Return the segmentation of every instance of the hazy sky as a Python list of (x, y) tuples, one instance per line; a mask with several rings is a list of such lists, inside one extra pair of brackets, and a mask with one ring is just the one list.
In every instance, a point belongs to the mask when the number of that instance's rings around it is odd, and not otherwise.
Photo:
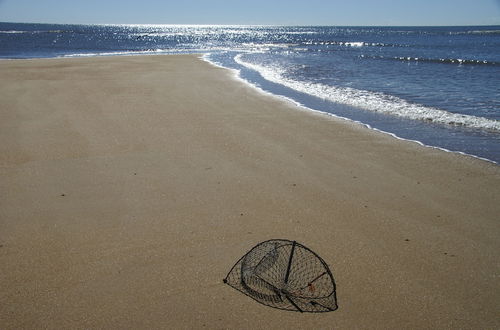
[(143, 0), (0, 0), (0, 21), (9, 22), (74, 23), (109, 23), (168, 24), (267, 24), (290, 25), (487, 25), (500, 24), (500, 0), (320, 0)]

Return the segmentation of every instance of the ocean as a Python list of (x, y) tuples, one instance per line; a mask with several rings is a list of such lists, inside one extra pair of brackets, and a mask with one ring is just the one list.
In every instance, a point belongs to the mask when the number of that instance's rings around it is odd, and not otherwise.
[(0, 59), (14, 59), (155, 54), (200, 53), (211, 63), (236, 70), (242, 79), (266, 92), (285, 97), (307, 108), (362, 123), (368, 127), (388, 133), (398, 138), (413, 140), (425, 145), (463, 153), (500, 163), (500, 26), (434, 27), (353, 27), (291, 26), (193, 26), (171, 25), (67, 25), (0, 23)]

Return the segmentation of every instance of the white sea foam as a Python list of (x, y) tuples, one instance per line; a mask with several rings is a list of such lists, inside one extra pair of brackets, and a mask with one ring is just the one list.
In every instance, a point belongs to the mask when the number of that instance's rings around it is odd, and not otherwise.
[(374, 43), (359, 41), (307, 41), (302, 44), (307, 45), (333, 45), (338, 46), (359, 47), (367, 46), (378, 47), (408, 47), (405, 45), (388, 44), (384, 43)]
[(24, 31), (12, 30), (8, 30), (6, 31), (0, 31), (0, 33), (5, 34), (16, 34), (29, 33), (29, 31)]
[(174, 54), (185, 53), (189, 54), (194, 53), (204, 53), (208, 50), (213, 51), (226, 51), (230, 49), (223, 47), (211, 47), (213, 48), (205, 49), (201, 48), (195, 49), (196, 48), (190, 49), (154, 49), (131, 51), (120, 51), (110, 52), (88, 53), (82, 53), (66, 54), (58, 57), (84, 57), (115, 56), (138, 55), (151, 55)]
[(61, 30), (36, 30), (32, 31), (16, 30), (1, 30), (0, 33), (3, 34), (32, 34), (51, 33), (62, 33), (65, 31)]
[(136, 55), (144, 55), (162, 53), (169, 53), (172, 51), (160, 50), (149, 50), (145, 51), (133, 51), (111, 52), (89, 53), (81, 53), (67, 54), (60, 57), (82, 57), (111, 56), (115, 56)]
[(245, 67), (256, 71), (260, 73), (264, 79), (286, 86), (297, 91), (325, 99), (333, 102), (352, 106), (366, 110), (393, 115), (410, 119), (431, 122), (500, 132), (500, 121), (475, 116), (452, 113), (444, 110), (425, 106), (409, 102), (400, 98), (380, 93), (372, 92), (346, 87), (338, 87), (317, 83), (310, 83), (297, 81), (284, 77), (284, 70), (277, 67), (270, 68), (243, 60), (243, 54), (239, 54), (235, 56), (235, 61), (239, 64)]
[(360, 47), (364, 46), (364, 42), (345, 42), (344, 45), (354, 47)]

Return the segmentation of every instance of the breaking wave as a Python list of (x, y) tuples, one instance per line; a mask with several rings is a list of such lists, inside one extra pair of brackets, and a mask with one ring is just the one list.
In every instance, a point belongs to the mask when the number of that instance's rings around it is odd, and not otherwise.
[(500, 121), (468, 115), (454, 113), (444, 110), (413, 103), (397, 97), (378, 92), (373, 92), (346, 87), (339, 87), (331, 86), (319, 83), (313, 83), (301, 82), (286, 78), (283, 76), (284, 71), (276, 67), (272, 68), (265, 67), (261, 65), (250, 63), (242, 59), (243, 54), (239, 54), (233, 59), (239, 64), (245, 67), (258, 72), (263, 78), (272, 82), (280, 84), (297, 91), (311, 95), (337, 103), (355, 107), (370, 111), (392, 115), (414, 120), (478, 129), (500, 132)]
[(388, 60), (394, 60), (406, 62), (413, 62), (436, 63), (446, 64), (469, 65), (481, 65), (496, 66), (500, 66), (500, 62), (491, 61), (485, 60), (465, 59), (447, 58), (427, 58), (406, 56), (394, 57), (375, 56), (365, 55), (361, 55), (358, 57), (363, 58), (377, 59)]

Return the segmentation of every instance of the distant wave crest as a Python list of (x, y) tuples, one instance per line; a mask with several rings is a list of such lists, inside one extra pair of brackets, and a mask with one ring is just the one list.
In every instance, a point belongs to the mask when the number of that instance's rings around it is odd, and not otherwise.
[(0, 30), (0, 34), (31, 34), (50, 33), (62, 33), (66, 31), (60, 30), (38, 30), (32, 31), (14, 30)]
[(380, 59), (385, 60), (394, 60), (408, 62), (418, 62), (437, 63), (446, 64), (469, 65), (483, 65), (496, 66), (500, 66), (500, 62), (491, 61), (485, 60), (465, 59), (447, 58), (432, 58), (412, 57), (408, 56), (408, 57), (403, 56), (397, 57), (371, 56), (367, 55), (360, 55), (360, 58)]
[(464, 34), (481, 35), (496, 34), (500, 34), (500, 30), (473, 30), (471, 31), (467, 31), (451, 32), (448, 34)]
[(410, 47), (407, 45), (397, 44), (383, 43), (375, 42), (353, 41), (341, 41), (331, 40), (328, 40), (324, 41), (307, 41), (302, 44), (307, 45), (322, 45), (320, 46), (327, 45), (341, 46), (352, 47), (365, 47), (363, 46), (372, 47)]

